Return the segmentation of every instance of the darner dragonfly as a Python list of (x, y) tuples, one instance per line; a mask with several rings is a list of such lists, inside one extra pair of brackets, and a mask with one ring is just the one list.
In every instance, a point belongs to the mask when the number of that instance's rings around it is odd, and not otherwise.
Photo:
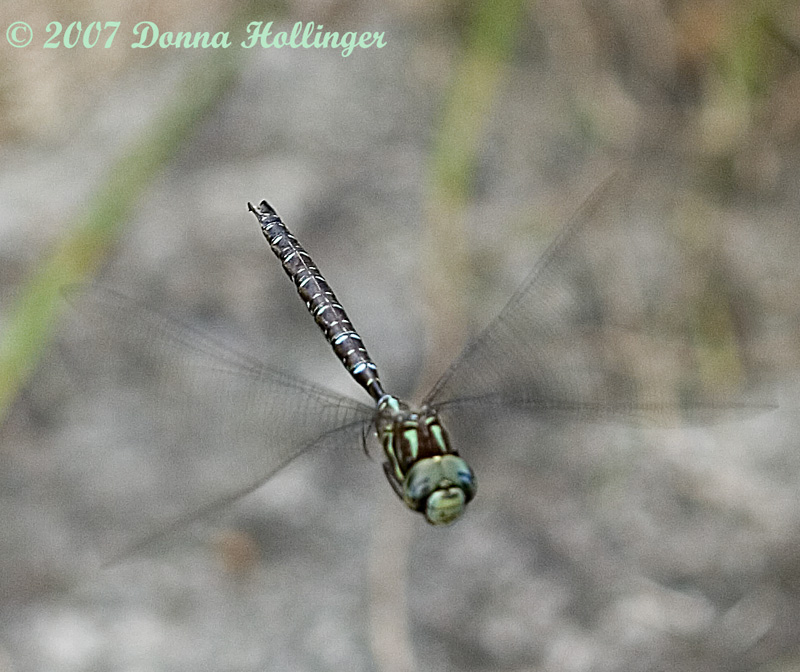
[(370, 394), (377, 404), (374, 421), (375, 431), (387, 458), (383, 465), (389, 483), (410, 509), (424, 513), (428, 522), (435, 525), (451, 523), (459, 517), (476, 492), (476, 479), (471, 469), (451, 446), (447, 431), (442, 425), (434, 407), (424, 405), (419, 409), (413, 409), (393, 395), (384, 392), (376, 366), (369, 356), (360, 337), (326, 281), (309, 256), (266, 201), (262, 201), (258, 209), (248, 203), (249, 208), (257, 217), (271, 248), (296, 286), (299, 294), (335, 352), (353, 378)]
[[(647, 235), (618, 208), (629, 196), (614, 178), (594, 193), (544, 253), (527, 279), (487, 328), (462, 352), (415, 409), (386, 391), (361, 339), (317, 267), (266, 201), (251, 209), (272, 248), (345, 368), (373, 399), (373, 405), (363, 404), (269, 367), (259, 360), (107, 290), (93, 290), (77, 302), (82, 327), (87, 331), (80, 346), (92, 351), (92, 363), (118, 362), (120, 349), (132, 363), (127, 375), (132, 382), (146, 373), (154, 382), (144, 395), (150, 405), (140, 412), (152, 435), (136, 438), (143, 445), (162, 446), (166, 441), (158, 419), (181, 428), (170, 435), (171, 470), (147, 466), (143, 456), (140, 469), (149, 475), (149, 486), (178, 500), (173, 509), (159, 504), (156, 516), (113, 524), (111, 547), (128, 549), (130, 538), (147, 539), (155, 527), (163, 535), (166, 520), (178, 525), (258, 488), (293, 459), (313, 448), (361, 445), (365, 437), (377, 436), (383, 450), (385, 475), (398, 497), (433, 524), (448, 524), (459, 517), (476, 492), (476, 476), (448, 437), (445, 420), (452, 429), (461, 419), (480, 419), (493, 410), (515, 409), (529, 417), (580, 420), (652, 421), (673, 424), (683, 420), (709, 422), (731, 415), (736, 418), (760, 408), (743, 395), (746, 376), (715, 376), (715, 362), (737, 371), (737, 334), (707, 334), (690, 309), (685, 316), (677, 308), (681, 301), (702, 301), (705, 311), (718, 304), (725, 312), (725, 290), (710, 305), (707, 291), (720, 285), (705, 283), (683, 265), (680, 245), (670, 241), (665, 227), (656, 227)], [(617, 305), (622, 293), (632, 293), (636, 310)], [(204, 462), (210, 465), (200, 486), (192, 482)], [(144, 497), (136, 498), (134, 510), (143, 510)]]

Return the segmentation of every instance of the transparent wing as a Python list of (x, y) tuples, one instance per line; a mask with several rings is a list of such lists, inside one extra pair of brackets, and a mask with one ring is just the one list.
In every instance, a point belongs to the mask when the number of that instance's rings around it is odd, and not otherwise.
[(664, 190), (623, 173), (608, 178), (590, 197), (539, 260), (530, 275), (494, 321), (462, 353), (429, 393), (426, 403), (447, 409), (469, 404), (523, 406), (536, 413), (582, 415), (590, 418), (635, 416), (663, 425), (681, 421), (708, 422), (750, 414), (770, 406), (750, 397), (752, 367), (748, 351), (742, 297), (738, 295), (706, 222), (676, 220), (674, 196), (662, 196)]
[(70, 370), (77, 371), (86, 402), (83, 408), (84, 432), (77, 436), (71, 454), (62, 454), (62, 469), (85, 470), (91, 464), (90, 472), (76, 474), (74, 481), (86, 490), (76, 499), (84, 509), (80, 514), (105, 561), (253, 490), (300, 454), (313, 447), (349, 444), (359, 449), (359, 438), (371, 421), (372, 408), (283, 374), (192, 329), (109, 290), (94, 288), (74, 301), (74, 318), (66, 334)]

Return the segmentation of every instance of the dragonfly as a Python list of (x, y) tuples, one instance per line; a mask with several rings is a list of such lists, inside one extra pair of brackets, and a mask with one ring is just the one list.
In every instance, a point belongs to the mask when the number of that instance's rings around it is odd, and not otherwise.
[[(382, 451), (384, 475), (401, 502), (435, 526), (449, 525), (460, 518), (477, 493), (477, 476), (451, 440), (447, 425), (507, 410), (544, 420), (555, 417), (573, 421), (672, 424), (737, 419), (764, 408), (746, 398), (744, 374), (726, 386), (713, 384), (703, 361), (704, 349), (719, 348), (720, 337), (711, 338), (709, 346), (674, 309), (682, 296), (692, 297), (692, 277), (681, 265), (680, 245), (669, 243), (665, 227), (654, 228), (658, 246), (620, 213), (619, 202), (627, 200), (625, 185), (617, 174), (600, 185), (548, 247), (504, 307), (451, 364), (417, 406), (387, 392), (360, 336), (316, 264), (267, 201), (248, 205), (270, 247), (345, 369), (372, 400), (366, 404), (272, 367), (252, 355), (110, 290), (93, 289), (76, 302), (85, 337), (80, 342), (95, 362), (119, 361), (120, 350), (128, 355), (127, 377), (148, 376), (156, 381), (153, 403), (143, 411), (154, 428), (159, 413), (183, 428), (170, 439), (176, 468), (140, 467), (178, 502), (173, 509), (159, 506), (159, 515), (173, 522), (159, 528), (159, 535), (254, 491), (301, 454), (328, 447), (366, 447), (366, 441), (376, 439)], [(621, 292), (633, 292), (643, 320), (611, 307)], [(154, 522), (146, 519), (140, 528), (123, 532), (147, 540)], [(667, 287), (652, 292), (662, 268), (672, 269)], [(160, 445), (166, 436), (155, 430), (140, 443)], [(207, 482), (188, 484), (195, 473), (211, 474)], [(133, 509), (142, 508), (145, 496), (131, 495)], [(107, 523), (119, 537), (127, 523)], [(738, 341), (722, 338), (724, 348), (736, 350)], [(203, 472), (193, 468), (198, 462), (212, 465)]]
[(383, 467), (388, 481), (400, 499), (412, 510), (424, 513), (426, 520), (433, 525), (446, 525), (455, 521), (476, 494), (477, 486), (475, 475), (465, 460), (452, 448), (448, 433), (439, 418), (435, 406), (425, 403), (417, 410), (384, 390), (376, 367), (342, 306), (312, 259), (286, 227), (274, 209), (264, 199), (256, 209), (250, 202), (247, 207), (257, 218), (270, 247), (295, 285), (306, 306), (344, 366), (353, 378), (375, 400), (374, 430), (386, 457)]

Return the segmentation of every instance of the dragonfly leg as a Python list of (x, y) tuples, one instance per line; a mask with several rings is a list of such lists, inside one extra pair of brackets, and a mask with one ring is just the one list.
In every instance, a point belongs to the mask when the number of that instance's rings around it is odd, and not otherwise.
[(374, 459), (370, 453), (367, 444), (368, 434), (371, 430), (372, 425), (364, 425), (361, 430), (361, 436), (362, 448), (365, 455), (370, 459)]
[(400, 499), (404, 501), (403, 485), (397, 480), (392, 467), (388, 462), (384, 462), (382, 466), (388, 480), (393, 489)]

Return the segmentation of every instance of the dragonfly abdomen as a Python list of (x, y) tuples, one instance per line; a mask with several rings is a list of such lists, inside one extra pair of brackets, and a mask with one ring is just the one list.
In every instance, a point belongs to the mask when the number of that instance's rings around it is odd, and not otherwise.
[(308, 309), (342, 363), (354, 379), (377, 401), (384, 395), (376, 366), (370, 357), (352, 323), (327, 282), (309, 255), (287, 228), (277, 213), (265, 200), (256, 208), (248, 202), (249, 209), (259, 220), (263, 233), (273, 252), (279, 259), (285, 271), (295, 284)]

